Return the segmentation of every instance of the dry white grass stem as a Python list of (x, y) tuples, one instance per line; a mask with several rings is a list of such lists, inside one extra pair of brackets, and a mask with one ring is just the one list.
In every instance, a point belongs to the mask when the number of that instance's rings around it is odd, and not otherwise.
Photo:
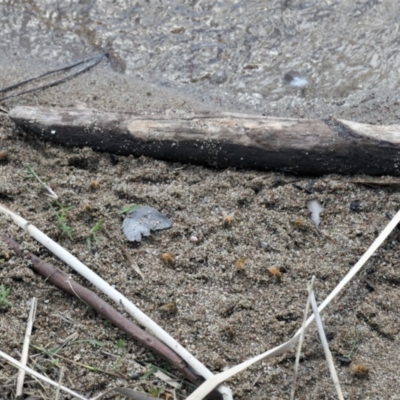
[[(31, 334), (34, 320), (36, 313), (37, 302), (34, 296), (31, 301), (30, 313), (29, 313), (23, 347), (21, 358), (21, 363), (26, 366), (28, 358)], [(22, 396), (23, 392), (23, 388), (25, 375), (25, 371), (22, 369), (20, 369), (18, 374), (16, 392), (16, 397)]]
[(326, 337), (324, 329), (321, 318), (319, 313), (318, 308), (313, 290), (311, 293), (311, 303), (314, 314), (315, 319), (320, 338), (325, 354), (328, 365), (330, 370), (331, 376), (335, 386), (339, 400), (344, 400), (339, 380), (336, 371)]
[(44, 182), (42, 180), (36, 173), (33, 168), (28, 165), (26, 165), (28, 170), (37, 181), (49, 192), (48, 196), (52, 199), (54, 200), (58, 200), (59, 198), (57, 194), (51, 189), (51, 187)]
[(295, 395), (297, 376), (298, 370), (300, 357), (301, 353), (301, 349), (304, 339), (305, 334), (307, 317), (309, 309), (309, 304), (310, 306), (312, 292), (315, 279), (315, 276), (313, 276), (310, 285), (308, 285), (308, 297), (306, 305), (304, 312), (304, 315), (302, 325), (300, 332), (300, 336), (297, 350), (295, 366), (293, 382), (293, 383), (290, 400), (294, 400)]
[[(126, 311), (142, 325), (149, 330), (187, 362), (196, 373), (207, 379), (214, 376), (212, 372), (208, 369), (157, 324), (139, 309), (129, 300), (66, 250), (26, 220), (0, 204), (0, 211), (11, 218), (15, 223), (26, 231), (49, 250), (89, 281), (117, 304), (122, 306)], [(232, 400), (232, 392), (226, 385), (222, 385), (218, 389), (223, 396), (224, 400)]]
[[(24, 370), (29, 374), (47, 383), (52, 386), (56, 387), (60, 386), (58, 385), (60, 384), (42, 375), (28, 367), (24, 365), (17, 360), (13, 358), (5, 353), (1, 351), (0, 352), (0, 357), (4, 358), (5, 359), (16, 367)], [(87, 400), (87, 398), (61, 385), (60, 387), (62, 391), (63, 391), (73, 396), (78, 399), (83, 400)]]
[(60, 397), (61, 385), (64, 374), (64, 367), (61, 367), (60, 372), (59, 380), (56, 393), (55, 400), (59, 400)]
[[(302, 329), (300, 329), (294, 336), (294, 337), (287, 342), (253, 358), (209, 378), (185, 400), (201, 400), (207, 396), (213, 388), (240, 372), (252, 365), (258, 362), (271, 357), (282, 354), (292, 349), (299, 340)], [(343, 279), (320, 305), (317, 310), (321, 312), (337, 295), (343, 288), (356, 274), (363, 266), (377, 249), (378, 249), (400, 221), (400, 210), (396, 214), (378, 237), (355, 265), (354, 265)], [(311, 315), (308, 319), (305, 325), (305, 329), (314, 321), (314, 315)]]
[(108, 239), (113, 242), (114, 245), (120, 248), (120, 249), (123, 253), (130, 264), (130, 265), (134, 270), (134, 271), (140, 275), (143, 280), (144, 280), (144, 276), (142, 272), (139, 267), (135, 261), (129, 253), (124, 246), (120, 245), (108, 234), (106, 230), (104, 230), (105, 233)]
[(137, 263), (136, 262), (125, 248), (126, 247), (120, 246), (119, 246), (130, 264), (130, 265), (134, 270), (134, 271), (140, 275), (143, 280), (144, 280), (144, 276)]

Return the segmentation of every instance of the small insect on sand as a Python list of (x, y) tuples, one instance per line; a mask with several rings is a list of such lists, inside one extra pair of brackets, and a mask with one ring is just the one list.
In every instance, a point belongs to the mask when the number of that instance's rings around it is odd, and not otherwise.
[(223, 226), (226, 228), (231, 227), (233, 225), (234, 221), (234, 213), (228, 214), (224, 212), (223, 213)]
[(99, 181), (95, 180), (91, 181), (90, 185), (90, 189), (92, 190), (96, 190), (99, 189), (100, 185)]
[(231, 338), (233, 338), (236, 334), (235, 330), (229, 325), (224, 328), (225, 333)]
[(359, 363), (360, 364), (353, 364), (352, 367), (352, 371), (355, 376), (361, 378), (367, 377), (369, 374), (369, 368), (363, 364)]
[(280, 282), (282, 277), (282, 274), (278, 267), (274, 266), (272, 266), (268, 268), (268, 269), (271, 274), (276, 280)]
[(176, 303), (172, 302), (170, 302), (160, 307), (160, 309), (166, 313), (171, 314), (176, 314), (177, 312), (177, 308)]
[(170, 253), (166, 252), (167, 253), (163, 253), (161, 257), (165, 265), (171, 266), (175, 265), (176, 261), (174, 256)]
[(296, 218), (293, 223), (296, 229), (301, 230), (306, 230), (307, 226), (306, 222), (302, 219), (300, 218)]
[(92, 208), (89, 203), (85, 203), (84, 205), (83, 203), (82, 209), (83, 211), (88, 212), (92, 211)]
[(246, 271), (245, 260), (244, 258), (239, 258), (236, 263), (236, 271), (240, 273), (244, 273)]

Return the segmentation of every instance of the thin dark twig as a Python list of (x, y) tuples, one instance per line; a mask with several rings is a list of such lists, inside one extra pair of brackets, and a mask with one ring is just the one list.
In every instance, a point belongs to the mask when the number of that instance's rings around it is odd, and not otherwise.
[[(23, 258), (28, 258), (32, 263), (32, 268), (38, 273), (44, 277), (51, 283), (68, 293), (76, 297), (93, 308), (98, 313), (143, 346), (166, 359), (189, 380), (197, 386), (204, 382), (203, 378), (195, 374), (187, 365), (185, 361), (170, 348), (156, 338), (140, 328), (121, 314), (109, 304), (100, 298), (93, 292), (79, 284), (62, 272), (58, 270), (51, 264), (43, 261), (32, 253), (24, 253), (16, 241), (1, 234), (0, 239), (8, 245), (19, 256)], [(210, 398), (217, 400), (221, 400), (221, 396), (218, 392), (214, 391), (210, 393)]]
[(106, 55), (101, 54), (103, 55), (99, 55), (79, 61), (71, 65), (57, 69), (49, 71), (45, 73), (29, 79), (25, 80), (4, 88), (0, 89), (0, 93), (2, 93), (21, 86), (30, 82), (59, 72), (66, 71), (82, 64), (101, 58), (102, 58)]
[(296, 189), (306, 192), (308, 194), (312, 194), (313, 192), (307, 188), (304, 188), (299, 185), (298, 185), (294, 183), (292, 184)]
[(391, 186), (400, 185), (400, 181), (399, 180), (391, 181), (381, 181), (377, 180), (373, 181), (369, 180), (350, 180), (349, 183), (359, 184), (371, 187), (382, 186)]
[(82, 60), (72, 65), (47, 72), (43, 74), (26, 80), (2, 89), (0, 89), (0, 94), (5, 92), (22, 86), (33, 81), (61, 72), (66, 71), (83, 64), (94, 61), (93, 63), (89, 65), (82, 68), (73, 74), (64, 78), (55, 81), (41, 86), (24, 91), (13, 94), (2, 98), (0, 100), (1, 101), (38, 90), (47, 88), (52, 87), (65, 82), (75, 77), (80, 74), (89, 70), (94, 67), (101, 62), (104, 58), (108, 57), (108, 54), (97, 55), (97, 56)]

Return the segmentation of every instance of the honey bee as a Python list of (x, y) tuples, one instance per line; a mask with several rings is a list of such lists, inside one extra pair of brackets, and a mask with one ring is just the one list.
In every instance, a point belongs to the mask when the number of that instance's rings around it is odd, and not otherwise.
[(163, 253), (161, 257), (163, 261), (166, 265), (171, 266), (175, 265), (176, 259), (175, 261), (175, 257), (171, 254), (167, 252), (165, 253)]

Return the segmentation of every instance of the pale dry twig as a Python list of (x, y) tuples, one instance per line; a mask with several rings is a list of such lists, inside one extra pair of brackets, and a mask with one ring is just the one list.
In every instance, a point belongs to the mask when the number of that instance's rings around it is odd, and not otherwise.
[[(31, 335), (33, 324), (35, 317), (36, 313), (37, 301), (34, 296), (31, 301), (31, 306), (29, 315), (27, 323), (26, 331), (23, 345), (23, 349), (21, 357), (21, 363), (26, 366), (27, 362)], [(16, 394), (17, 398), (23, 394), (23, 388), (25, 375), (25, 371), (22, 369), (20, 369), (17, 380)]]
[[(0, 357), (1, 357), (5, 359), (16, 367), (24, 370), (29, 374), (55, 387), (57, 387), (60, 385), (58, 383), (42, 375), (28, 367), (24, 365), (17, 360), (10, 356), (0, 350)], [(73, 391), (68, 388), (61, 385), (60, 387), (62, 391), (63, 391), (73, 396), (78, 399), (83, 400), (88, 400), (83, 396)]]
[(322, 345), (323, 346), (326, 358), (330, 371), (332, 379), (334, 383), (338, 396), (339, 400), (344, 400), (339, 380), (336, 371), (326, 337), (321, 318), (319, 313), (318, 308), (313, 290), (311, 288), (311, 303), (315, 318), (317, 327)]
[(295, 367), (294, 374), (292, 390), (290, 400), (294, 400), (295, 391), (296, 387), (297, 376), (299, 364), (300, 357), (301, 353), (301, 349), (304, 339), (306, 324), (309, 307), (311, 300), (311, 296), (313, 288), (315, 277), (316, 276), (313, 276), (310, 284), (308, 287), (308, 297), (304, 313), (303, 321), (300, 333), (300, 335), (297, 352), (296, 357)]

